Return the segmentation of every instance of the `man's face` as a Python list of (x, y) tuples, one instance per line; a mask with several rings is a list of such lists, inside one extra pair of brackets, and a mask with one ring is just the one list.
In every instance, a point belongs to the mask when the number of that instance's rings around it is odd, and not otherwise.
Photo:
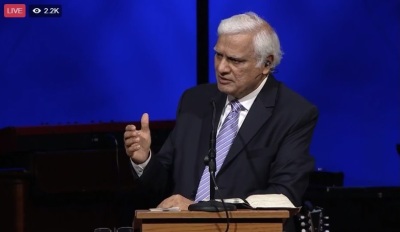
[(257, 88), (268, 72), (269, 68), (264, 66), (256, 67), (258, 61), (255, 53), (252, 38), (253, 40), (253, 36), (250, 32), (245, 34), (223, 35), (219, 36), (217, 43), (215, 46), (215, 56), (214, 60), (216, 76), (218, 88), (221, 92), (231, 95), (237, 98), (242, 98)]

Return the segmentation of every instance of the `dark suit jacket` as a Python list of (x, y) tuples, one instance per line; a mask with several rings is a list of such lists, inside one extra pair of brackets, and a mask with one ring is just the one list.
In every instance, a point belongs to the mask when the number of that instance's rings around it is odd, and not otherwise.
[[(309, 154), (309, 147), (313, 131), (316, 124), (318, 113), (316, 107), (275, 79), (271, 74), (265, 85), (255, 100), (244, 121), (235, 139), (224, 163), (217, 175), (216, 180), (223, 198), (231, 198), (236, 197), (245, 198), (250, 195), (258, 193), (281, 193), (287, 196), (295, 205), (300, 206), (302, 197), (308, 184), (308, 177), (314, 166), (313, 158)], [(139, 180), (150, 196), (158, 198), (153, 200), (157, 204), (172, 194), (179, 194), (190, 199), (194, 199), (201, 176), (205, 166), (204, 158), (208, 154), (213, 112), (212, 99), (216, 102), (216, 112), (215, 125), (217, 125), (227, 97), (226, 94), (219, 92), (215, 84), (205, 84), (186, 90), (181, 98), (177, 112), (176, 125), (158, 154), (154, 155)]]

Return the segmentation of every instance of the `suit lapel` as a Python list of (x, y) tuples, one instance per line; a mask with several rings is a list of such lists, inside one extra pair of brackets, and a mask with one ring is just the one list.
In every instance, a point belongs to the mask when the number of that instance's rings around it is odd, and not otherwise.
[(275, 80), (271, 74), (266, 83), (256, 98), (247, 115), (234, 141), (221, 168), (221, 170), (217, 173), (221, 173), (229, 164), (249, 142), (256, 134), (259, 130), (268, 120), (271, 116), (274, 108), (278, 90), (279, 86), (279, 82)]

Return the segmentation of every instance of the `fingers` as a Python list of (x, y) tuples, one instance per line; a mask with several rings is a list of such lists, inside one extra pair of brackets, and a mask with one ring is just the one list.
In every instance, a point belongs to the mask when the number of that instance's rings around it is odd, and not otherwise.
[(129, 146), (133, 144), (134, 140), (131, 138), (134, 138), (138, 136), (138, 134), (139, 134), (134, 125), (127, 125), (125, 129), (124, 138), (126, 147), (127, 146)]
[(138, 131), (134, 125), (127, 125), (125, 129), (124, 138), (124, 142), (126, 151), (129, 156), (132, 157), (133, 154), (140, 149), (139, 140), (140, 142), (139, 134), (140, 136), (140, 131)]
[(173, 206), (172, 202), (173, 203), (170, 198), (171, 197), (167, 198), (160, 203), (157, 207), (160, 208), (168, 208), (173, 207), (172, 204)]
[(144, 113), (141, 118), (141, 130), (145, 133), (147, 133), (149, 130), (149, 115), (146, 113)]
[(193, 203), (194, 202), (182, 196), (177, 194), (167, 198), (160, 203), (157, 207), (162, 208), (178, 207), (182, 210), (187, 210), (189, 205)]
[(135, 125), (130, 124), (125, 127), (124, 139), (126, 148), (128, 148), (132, 145), (136, 143), (136, 146), (139, 146), (138, 148), (140, 148), (139, 142), (140, 142), (140, 136), (146, 134), (146, 135), (150, 133), (149, 124), (149, 115), (146, 113), (144, 113), (141, 118), (141, 130), (138, 130)]

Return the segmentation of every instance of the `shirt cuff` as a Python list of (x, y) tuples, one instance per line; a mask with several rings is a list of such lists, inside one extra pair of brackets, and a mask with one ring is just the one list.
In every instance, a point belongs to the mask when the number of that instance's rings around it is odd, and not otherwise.
[(137, 164), (132, 161), (132, 159), (130, 159), (131, 163), (133, 167), (133, 168), (139, 177), (142, 175), (145, 168), (149, 162), (151, 158), (152, 155), (150, 150), (150, 154), (148, 158), (145, 162), (141, 164)]

